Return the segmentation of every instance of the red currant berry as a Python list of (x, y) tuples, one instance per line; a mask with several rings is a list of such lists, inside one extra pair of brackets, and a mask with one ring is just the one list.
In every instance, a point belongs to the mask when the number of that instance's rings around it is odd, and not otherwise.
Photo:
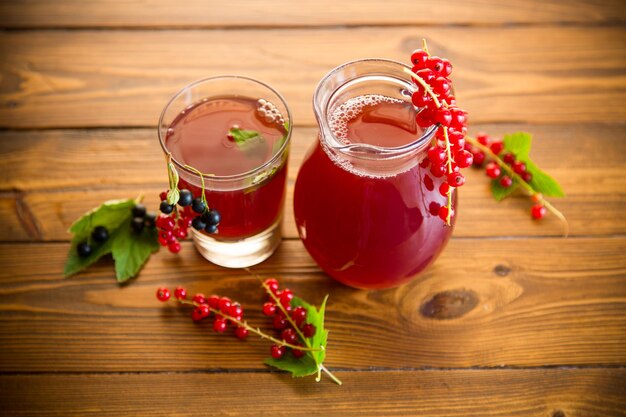
[(248, 336), (249, 332), (245, 327), (240, 326), (236, 328), (235, 333), (236, 337), (239, 339), (244, 340)]
[(163, 219), (161, 228), (166, 231), (170, 231), (170, 232), (174, 229), (175, 225), (175, 221), (172, 217), (168, 216), (167, 217)]
[(173, 240), (168, 243), (168, 248), (170, 252), (175, 254), (180, 252), (181, 248), (181, 244), (177, 240)]
[(441, 205), (437, 202), (434, 201), (429, 204), (429, 213), (434, 216), (438, 216), (439, 210), (441, 206), (439, 206)]
[(205, 298), (204, 294), (198, 293), (193, 296), (192, 301), (198, 304), (205, 304), (206, 302), (206, 296)]
[(416, 116), (416, 123), (421, 127), (428, 127), (434, 124), (433, 116), (434, 116), (432, 111), (427, 107), (421, 110)]
[(452, 125), (460, 127), (464, 126), (467, 120), (467, 113), (457, 107), (452, 107), (450, 109), (452, 116)]
[(503, 151), (504, 147), (504, 143), (501, 141), (495, 141), (491, 143), (490, 148), (491, 150), (494, 154), (498, 155)]
[(302, 350), (296, 349), (292, 349), (291, 352), (294, 357), (294, 358), (298, 359), (304, 356), (306, 352)]
[(455, 155), (454, 159), (457, 165), (461, 168), (466, 168), (473, 164), (473, 156), (470, 151), (465, 150), (461, 150)]
[(279, 284), (277, 280), (273, 278), (269, 278), (264, 281), (265, 286), (269, 288), (270, 292), (271, 290), (273, 294), (276, 294), (278, 290), (279, 286)]
[(473, 165), (479, 167), (477, 166), (481, 166), (484, 162), (486, 158), (485, 154), (483, 152), (479, 151), (475, 151), (473, 154)]
[(447, 196), (447, 194), (450, 188), (450, 186), (448, 183), (444, 182), (440, 185), (439, 189), (439, 193), (443, 196)]
[(277, 313), (273, 318), (273, 325), (276, 330), (282, 330), (286, 328), (288, 324), (287, 320)]
[(227, 297), (221, 297), (219, 301), (219, 310), (223, 313), (228, 314), (228, 312), (232, 304), (232, 301)]
[(207, 302), (208, 304), (211, 308), (216, 310), (219, 309), (220, 297), (217, 295), (212, 295), (207, 298)]
[(213, 323), (213, 330), (218, 333), (222, 333), (226, 330), (227, 326), (227, 323), (225, 319), (221, 317), (216, 317)]
[(424, 179), (423, 181), (424, 185), (428, 191), (432, 191), (434, 188), (434, 183), (431, 177), (427, 174), (424, 175)]
[(162, 287), (157, 290), (156, 295), (158, 300), (164, 302), (169, 300), (171, 295), (169, 290), (167, 288), (163, 287)]
[(163, 239), (166, 243), (169, 243), (172, 239), (173, 235), (171, 231), (167, 230), (164, 230), (160, 232), (159, 237)]
[(442, 68), (439, 72), (441, 76), (447, 77), (451, 75), (452, 71), (452, 65), (450, 61), (446, 59), (441, 59), (442, 64)]
[(527, 171), (526, 171), (522, 173), (521, 176), (524, 181), (528, 183), (531, 182), (533, 177), (531, 173)]
[(158, 240), (159, 244), (164, 247), (168, 245), (169, 241), (160, 236), (159, 235)]
[(291, 306), (290, 305), (291, 301), (293, 298), (293, 294), (290, 289), (285, 289), (280, 295), (280, 302), (283, 307)]
[(428, 158), (431, 162), (431, 163), (435, 165), (444, 163), (446, 160), (446, 150), (439, 147), (433, 147), (429, 149), (428, 154)]
[(486, 175), (491, 178), (494, 179), (500, 176), (501, 172), (501, 168), (495, 162), (491, 162), (487, 164), (486, 169)]
[(446, 127), (450, 126), (452, 122), (452, 113), (446, 108), (442, 108), (444, 107), (438, 109), (435, 115), (435, 121)]
[(445, 165), (441, 164), (435, 164), (431, 165), (430, 171), (433, 176), (437, 178), (441, 177), (446, 173), (446, 169)]
[(481, 144), (485, 146), (488, 146), (490, 141), (490, 137), (487, 134), (483, 133), (479, 133), (476, 138), (477, 141)]
[(238, 304), (232, 304), (229, 308), (227, 314), (232, 317), (236, 319), (241, 320), (243, 316), (243, 311), (242, 307)]
[(501, 186), (505, 188), (509, 188), (512, 185), (513, 181), (509, 176), (505, 175), (501, 177), (499, 182)]
[(457, 142), (465, 138), (465, 134), (462, 129), (457, 129), (453, 127), (449, 127), (451, 128), (448, 128), (448, 137), (451, 142)]
[(192, 315), (192, 319), (195, 321), (199, 321), (209, 316), (210, 315), (210, 311), (208, 305), (204, 304), (200, 304), (202, 305), (198, 306), (193, 310)]
[(276, 359), (280, 359), (284, 354), (286, 350), (284, 346), (272, 345), (270, 349), (270, 353), (273, 358)]
[(506, 153), (502, 158), (505, 163), (509, 165), (513, 164), (515, 161), (515, 155), (512, 153)]
[(304, 336), (308, 338), (312, 337), (314, 336), (316, 332), (316, 328), (313, 324), (309, 323), (305, 323), (302, 327), (301, 330)]
[(178, 239), (185, 239), (187, 236), (187, 230), (182, 228), (175, 228), (173, 231), (172, 235)]
[(298, 327), (305, 321), (307, 316), (307, 312), (305, 308), (300, 306), (295, 308), (291, 314), (292, 319)]
[[(447, 206), (441, 206), (439, 212), (439, 218), (445, 222), (447, 221), (449, 210)], [(450, 215), (450, 217), (452, 217), (454, 213), (453, 210)]]
[(166, 191), (162, 191), (159, 195), (159, 196), (160, 201), (166, 200), (167, 198), (167, 196), (168, 192)]
[(443, 69), (443, 63), (441, 58), (436, 56), (431, 56), (426, 62), (426, 67), (434, 71), (435, 73), (440, 74), (440, 73)]
[(429, 57), (428, 53), (421, 49), (418, 49), (414, 50), (411, 56), (411, 61), (414, 66), (417, 66), (424, 67)]
[(451, 187), (461, 187), (465, 182), (465, 177), (459, 172), (453, 172), (449, 174), (448, 173), (447, 180)]
[(512, 165), (512, 167), (515, 173), (516, 173), (519, 175), (526, 171), (526, 166), (524, 162), (519, 161), (515, 161)]
[(425, 107), (431, 105), (433, 101), (432, 97), (428, 94), (419, 90), (415, 92), (414, 92), (412, 96), (412, 101), (413, 105), (419, 108)]
[(413, 71), (415, 74), (428, 84), (430, 84), (435, 80), (437, 76), (431, 69), (425, 68), (426, 69), (421, 69), (417, 71)]
[(272, 302), (266, 302), (263, 306), (263, 314), (267, 316), (272, 316), (275, 314), (276, 310), (276, 305)]
[(182, 300), (186, 299), (187, 295), (186, 289), (182, 287), (177, 287), (175, 290), (174, 295), (176, 299)]
[(546, 209), (543, 205), (539, 204), (535, 204), (532, 208), (531, 210), (531, 214), (534, 219), (540, 219), (544, 217), (546, 213)]
[(285, 328), (281, 333), (281, 339), (290, 344), (293, 344), (297, 342), (297, 335), (296, 333), (293, 329), (289, 328)]
[(440, 76), (435, 79), (432, 84), (433, 89), (435, 93), (441, 96), (447, 96), (451, 90), (451, 86), (450, 82), (447, 78), (443, 77)]

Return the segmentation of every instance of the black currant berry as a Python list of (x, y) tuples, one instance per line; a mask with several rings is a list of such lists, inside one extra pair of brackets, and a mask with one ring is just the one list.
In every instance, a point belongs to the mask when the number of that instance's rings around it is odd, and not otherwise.
[(133, 217), (137, 217), (141, 218), (145, 217), (146, 213), (146, 207), (142, 204), (139, 203), (135, 205), (132, 210)]
[(88, 257), (92, 252), (92, 247), (86, 242), (82, 242), (77, 245), (77, 252), (79, 256), (80, 257)]
[(152, 213), (147, 213), (144, 219), (145, 219), (145, 225), (150, 228), (155, 228), (156, 226), (156, 214)]
[(94, 241), (100, 243), (104, 242), (108, 239), (109, 235), (109, 233), (105, 226), (98, 226), (93, 230), (91, 235)]
[(168, 204), (166, 200), (163, 200), (160, 205), (159, 207), (161, 212), (165, 214), (170, 214), (174, 210), (174, 206), (169, 204)]
[(197, 213), (202, 214), (205, 210), (205, 205), (201, 198), (194, 198), (192, 202), (192, 210)]
[(197, 230), (199, 231), (203, 230), (206, 226), (206, 223), (203, 221), (202, 216), (196, 216), (192, 221), (192, 227)]
[(185, 189), (181, 189), (179, 193), (179, 198), (178, 203), (181, 207), (185, 207), (190, 205), (191, 203), (192, 205), (193, 196), (192, 194), (189, 190)]
[(131, 226), (132, 228), (135, 233), (139, 233), (143, 231), (145, 223), (144, 218), (140, 217), (135, 217), (132, 219)]
[(220, 214), (217, 210), (213, 209), (210, 210), (203, 214), (203, 220), (209, 225), (218, 225), (221, 219), (221, 215)]
[(215, 225), (207, 225), (204, 230), (205, 230), (206, 233), (212, 234), (216, 232), (217, 230), (217, 226)]

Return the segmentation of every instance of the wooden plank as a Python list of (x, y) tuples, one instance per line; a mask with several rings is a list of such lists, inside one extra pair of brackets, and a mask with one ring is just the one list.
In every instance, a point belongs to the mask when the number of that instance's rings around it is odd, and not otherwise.
[(292, 107), (296, 125), (314, 125), (311, 97), (318, 82), (331, 68), (354, 59), (379, 56), (406, 61), (411, 50), (419, 46), (423, 37), (428, 38), (432, 51), (450, 58), (456, 66), (454, 77), (460, 104), (469, 111), (473, 122), (537, 122), (541, 123), (602, 122), (620, 122), (626, 119), (626, 97), (624, 67), (626, 52), (621, 42), (626, 32), (625, 27), (526, 27), (515, 26), (479, 28), (454, 27), (438, 28), (354, 28), (263, 30), (165, 31), (45, 31), (7, 32), (0, 34), (0, 52), (4, 58), (0, 68), (3, 85), (0, 91), (0, 127), (29, 128), (107, 126), (152, 126), (169, 97), (192, 80), (220, 74), (236, 73), (264, 80), (282, 92)]
[[(143, 192), (149, 207), (156, 209), (159, 191), (166, 185), (163, 157), (153, 129), (107, 130), (0, 131), (0, 169), (4, 174), (0, 179), (0, 190), (6, 190), (0, 197), (0, 229), (7, 231), (0, 240), (69, 240), (66, 231), (71, 223), (84, 212), (108, 199), (133, 197)], [(554, 199), (554, 203), (569, 217), (572, 235), (626, 234), (626, 218), (621, 215), (626, 205), (626, 197), (622, 191), (622, 178), (626, 177), (626, 143), (621, 125), (478, 125), (472, 131), (484, 130), (497, 136), (521, 130), (532, 131), (535, 137), (533, 155), (539, 165), (561, 182), (568, 195), (566, 199)], [(459, 222), (455, 233), (457, 237), (480, 236), (498, 236), (561, 235), (563, 227), (552, 215), (540, 223), (531, 221), (528, 214), (530, 203), (525, 197), (513, 198), (498, 205), (487, 190), (488, 180), (480, 170), (468, 170), (468, 181), (462, 190)], [(297, 238), (292, 205), (293, 189), (298, 168), (317, 136), (317, 130), (312, 128), (295, 128), (290, 161), (284, 235), (289, 238)], [(611, 151), (598, 152), (600, 148)]]
[[(327, 324), (330, 332), (327, 366), (344, 369), (496, 366), (625, 365), (626, 317), (626, 238), (543, 239), (453, 240), (440, 259), (419, 280), (391, 291), (357, 291), (336, 283), (322, 274), (298, 241), (284, 241), (275, 256), (253, 269), (264, 276), (276, 276), (297, 294), (316, 304), (328, 293)], [(255, 278), (240, 270), (225, 270), (203, 260), (187, 242), (179, 256), (163, 252), (153, 256), (140, 276), (129, 286), (116, 286), (111, 261), (104, 261), (79, 276), (65, 280), (60, 277), (68, 244), (0, 245), (0, 372), (175, 371), (184, 370), (261, 369), (268, 352), (268, 344), (252, 336), (245, 342), (211, 332), (211, 323), (193, 324), (187, 310), (161, 305), (154, 296), (157, 287), (184, 285), (190, 293), (221, 294), (242, 302), (249, 322), (265, 327), (268, 320), (261, 315), (262, 292)]]
[(189, 374), (53, 375), (22, 375), (0, 376), (0, 400), (7, 415), (44, 415), (83, 416), (96, 414), (100, 416), (217, 415), (361, 416), (366, 415), (386, 416), (411, 415), (481, 417), (539, 416), (544, 417), (621, 415), (626, 405), (624, 383), (626, 372), (622, 369), (538, 369), (534, 370), (480, 370), (356, 372), (337, 372), (345, 384), (340, 387), (326, 381), (317, 384), (311, 379), (293, 379), (283, 374)]
[(550, 23), (598, 23), (622, 21), (626, 19), (623, 6), (619, 1), (607, 0), (592, 3), (581, 0), (564, 3), (557, 1), (517, 0), (504, 3), (498, 1), (456, 0), (442, 2), (434, 0), (396, 0), (381, 2), (375, 0), (345, 1), (339, 3), (327, 0), (294, 3), (288, 0), (275, 0), (251, 3), (244, 0), (232, 0), (226, 6), (220, 1), (187, 0), (184, 7), (162, 0), (151, 0), (147, 1), (129, 0), (122, 2), (111, 0), (101, 0), (86, 2), (78, 0), (68, 0), (58, 1), (53, 4), (44, 0), (31, 0), (27, 2), (0, 2), (0, 28), (60, 28), (91, 27), (108, 28), (131, 27), (155, 28), (190, 27), (278, 27), (336, 25), (390, 25), (423, 24), (428, 25), (455, 24)]

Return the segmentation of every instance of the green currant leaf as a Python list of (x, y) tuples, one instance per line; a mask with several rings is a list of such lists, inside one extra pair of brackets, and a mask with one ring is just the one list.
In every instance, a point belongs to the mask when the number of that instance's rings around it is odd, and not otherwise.
[(160, 246), (158, 242), (158, 230), (146, 228), (140, 233), (135, 233), (132, 229), (129, 221), (119, 227), (112, 240), (112, 255), (115, 262), (116, 275), (118, 282), (123, 282), (137, 275), (140, 270), (151, 255), (153, 253), (159, 250)]
[(307, 318), (306, 322), (313, 324), (316, 328), (316, 332), (314, 336), (309, 339), (312, 348), (323, 348), (323, 350), (312, 352), (307, 352), (307, 356), (312, 356), (318, 366), (322, 364), (325, 358), (325, 351), (328, 335), (328, 331), (324, 327), (325, 306), (329, 295), (326, 295), (319, 309), (319, 310), (298, 297), (294, 297), (292, 300), (292, 307), (295, 308), (301, 306), (307, 310)]
[(107, 201), (98, 207), (87, 212), (73, 223), (70, 227), (69, 232), (74, 234), (73, 242), (77, 243), (88, 238), (92, 231), (97, 226), (105, 226), (110, 232), (132, 216), (131, 211), (136, 203), (132, 198), (127, 200), (115, 200)]
[(534, 190), (546, 196), (555, 197), (564, 197), (565, 194), (557, 181), (540, 169), (531, 161), (528, 159), (524, 160), (528, 172), (532, 173), (532, 178), (529, 184)]
[(315, 361), (310, 356), (306, 355), (301, 358), (297, 359), (290, 354), (286, 354), (283, 358), (279, 359), (271, 358), (266, 359), (264, 363), (268, 365), (284, 371), (290, 372), (293, 377), (302, 377), (312, 375), (318, 373), (318, 367)]
[(504, 144), (507, 151), (515, 154), (517, 160), (524, 160), (529, 158), (529, 153), (531, 148), (532, 142), (532, 137), (529, 133), (523, 132), (516, 132), (514, 133), (505, 135), (503, 139)]
[(76, 247), (79, 242), (73, 242), (70, 248), (64, 270), (64, 276), (67, 277), (85, 269), (97, 261), (104, 256), (111, 253), (111, 235), (108, 240), (102, 244), (94, 248), (92, 253), (90, 256), (83, 258), (78, 255)]
[(491, 181), (490, 188), (493, 196), (496, 201), (501, 201), (507, 197), (514, 192), (518, 188), (518, 184), (514, 182), (510, 187), (506, 188), (501, 185), (498, 179), (496, 179)]

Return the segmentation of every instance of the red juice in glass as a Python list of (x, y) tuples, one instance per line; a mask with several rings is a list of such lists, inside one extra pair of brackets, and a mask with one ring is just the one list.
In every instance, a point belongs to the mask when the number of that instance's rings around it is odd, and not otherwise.
[[(353, 287), (373, 289), (394, 287), (412, 279), (434, 261), (446, 244), (453, 228), (445, 225), (438, 216), (439, 206), (448, 202), (438, 191), (441, 179), (432, 177), (428, 169), (420, 167), (419, 162), (424, 158), (432, 136), (432, 130), (424, 131), (415, 122), (415, 110), (403, 89), (401, 65), (389, 61), (367, 60), (362, 70), (366, 73), (382, 66), (379, 72), (386, 71), (400, 78), (396, 85), (386, 78), (380, 81), (382, 88), (369, 77), (360, 85), (350, 85), (350, 77), (358, 76), (360, 62), (349, 64), (334, 71), (353, 65), (341, 78), (350, 86), (332, 84), (333, 72), (321, 82), (315, 100), (316, 114), (320, 123), (320, 136), (300, 168), (295, 188), (294, 209), (298, 231), (307, 250), (324, 271), (337, 280)], [(380, 91), (384, 94), (358, 94), (369, 90)], [(329, 82), (333, 85), (329, 93), (324, 92)], [(456, 205), (456, 193), (452, 201)]]
[[(230, 267), (243, 267), (255, 264), (269, 257), (280, 241), (280, 229), (285, 193), (289, 135), (289, 112), (281, 97), (267, 86), (243, 77), (218, 77), (192, 84), (176, 96), (173, 101), (179, 97), (182, 101), (160, 125), (162, 145), (165, 151), (170, 154), (179, 174), (179, 189), (189, 189), (196, 198), (202, 194), (202, 179), (205, 183), (204, 192), (209, 206), (219, 211), (222, 217), (217, 232), (210, 234), (193, 230), (192, 234), (196, 247), (203, 256), (217, 264)], [(252, 136), (243, 140), (238, 135), (232, 136), (232, 130), (255, 132)], [(243, 94), (239, 95), (232, 93), (240, 90)]]

